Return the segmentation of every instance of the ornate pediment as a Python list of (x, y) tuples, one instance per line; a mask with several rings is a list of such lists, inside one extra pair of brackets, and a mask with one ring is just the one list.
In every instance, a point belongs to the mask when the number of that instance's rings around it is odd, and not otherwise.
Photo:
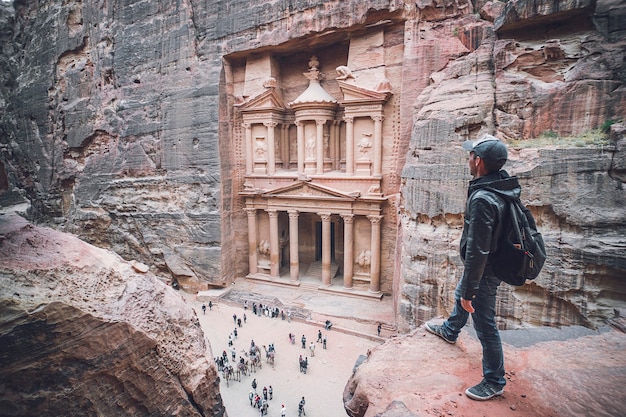
[(354, 103), (385, 103), (392, 94), (390, 91), (378, 91), (367, 89), (345, 81), (337, 80), (338, 83), (344, 98), (342, 102), (345, 104)]
[(265, 198), (301, 198), (299, 199), (311, 198), (323, 200), (336, 200), (353, 201), (357, 198), (359, 193), (346, 193), (327, 187), (323, 186), (307, 181), (298, 181), (288, 186), (279, 188), (262, 193), (261, 196)]
[(254, 97), (239, 105), (238, 106), (242, 113), (275, 112), (284, 112), (286, 109), (285, 105), (281, 97), (277, 92), (275, 87), (268, 87), (264, 92)]

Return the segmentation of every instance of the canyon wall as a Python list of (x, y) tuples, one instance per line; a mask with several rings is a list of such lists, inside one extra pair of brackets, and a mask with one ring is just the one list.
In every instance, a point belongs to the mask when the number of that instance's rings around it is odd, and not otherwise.
[(511, 145), (511, 160), (506, 168), (523, 180), (525, 200), (537, 216), (548, 244), (550, 259), (542, 276), (534, 284), (519, 288), (502, 287), (497, 309), (503, 328), (529, 324), (581, 324), (595, 326), (623, 304), (624, 246), (624, 140), (618, 124), (613, 125), (613, 139), (597, 144), (574, 139), (549, 143), (533, 140), (541, 136), (574, 138), (624, 118), (624, 6), (618, 1), (547, 2), (419, 1), (382, 0), (362, 1), (299, 1), (258, 2), (193, 0), (163, 1), (36, 2), (24, 0), (2, 5), (1, 103), (0, 172), (3, 205), (20, 205), (27, 218), (72, 233), (93, 244), (149, 265), (154, 274), (174, 280), (191, 293), (211, 285), (224, 286), (247, 272), (245, 215), (240, 211), (242, 180), (240, 156), (231, 142), (236, 98), (232, 68), (256, 53), (295, 55), (318, 50), (328, 54), (373, 27), (389, 27), (392, 34), (379, 47), (398, 56), (392, 88), (396, 117), (386, 121), (401, 140), (394, 146), (396, 170), (384, 173), (385, 191), (399, 202), (387, 210), (397, 210), (397, 241), (384, 243), (385, 256), (395, 260), (395, 267), (384, 270), (384, 292), (396, 300), (398, 327), (405, 332), (431, 317), (447, 313), (461, 264), (457, 249), (468, 175), (461, 141), (490, 131)]
[[(609, 3), (573, 2), (557, 6), (549, 2), (534, 10), (531, 3), (521, 2), (486, 4), (480, 11), (481, 19), (468, 17), (473, 22), (459, 27), (460, 20), (441, 15), (435, 27), (425, 32), (436, 39), (446, 38), (441, 32), (454, 32), (469, 45), (467, 53), (448, 61), (441, 70), (430, 73), (431, 84), (416, 99), (410, 148), (404, 170), (401, 264), (398, 318), (400, 328), (413, 328), (434, 316), (445, 316), (451, 312), (456, 284), (462, 272), (462, 263), (458, 251), (468, 181), (467, 154), (460, 146), (463, 140), (487, 133), (495, 134), (509, 143), (510, 157), (504, 168), (521, 179), (522, 199), (534, 213), (547, 245), (548, 260), (539, 278), (521, 287), (500, 286), (497, 307), (500, 328), (513, 328), (531, 325), (562, 325), (577, 324), (593, 327), (600, 325), (624, 305), (623, 278), (626, 265), (625, 250), (626, 241), (624, 175), (624, 125), (613, 125), (611, 140), (595, 143), (584, 135), (615, 120), (623, 120), (626, 91), (624, 87), (624, 24), (617, 24), (625, 8)], [(433, 48), (428, 43), (417, 48)]]
[(137, 262), (126, 262), (110, 251), (94, 247), (69, 234), (34, 226), (17, 215), (0, 214), (0, 366), (0, 415), (81, 416), (108, 415), (138, 415), (223, 416), (225, 411), (219, 392), (219, 378), (195, 312), (185, 303), (180, 294), (148, 272), (146, 266)]

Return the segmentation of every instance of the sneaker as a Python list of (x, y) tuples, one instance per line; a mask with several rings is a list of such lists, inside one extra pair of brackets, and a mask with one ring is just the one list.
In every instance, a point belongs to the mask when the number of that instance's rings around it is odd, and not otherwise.
[(425, 327), (427, 331), (438, 336), (447, 342), (447, 343), (454, 344), (456, 343), (456, 340), (449, 339), (449, 338), (444, 335), (443, 330), (443, 326), (441, 325), (437, 325), (429, 323), (425, 323)]
[(481, 401), (488, 400), (496, 396), (502, 395), (504, 391), (504, 387), (492, 384), (486, 380), (482, 380), (480, 383), (472, 387), (468, 388), (465, 392), (468, 397), (472, 399)]

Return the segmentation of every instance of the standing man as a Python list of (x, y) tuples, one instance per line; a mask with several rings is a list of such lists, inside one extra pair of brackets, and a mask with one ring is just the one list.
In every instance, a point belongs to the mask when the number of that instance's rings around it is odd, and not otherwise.
[(304, 396), (303, 396), (300, 401), (298, 407), (298, 415), (299, 417), (303, 414), (305, 417), (306, 415), (306, 413), (304, 409), (305, 404), (305, 400)]
[(501, 281), (494, 274), (491, 267), (490, 259), (496, 251), (499, 239), (503, 231), (503, 217), (507, 207), (507, 203), (502, 196), (520, 197), (521, 188), (516, 178), (501, 169), (508, 157), (506, 146), (498, 138), (486, 134), (480, 140), (464, 142), (463, 148), (469, 152), (469, 169), (473, 178), (469, 184), (463, 231), (460, 243), (460, 254), (464, 264), (464, 271), (455, 291), (455, 304), (451, 315), (441, 326), (428, 322), (425, 326), (427, 331), (436, 335), (451, 344), (455, 343), (460, 332), (466, 323), (471, 312), (475, 329), (483, 350), (483, 380), (475, 386), (468, 388), (465, 392), (468, 397), (475, 400), (487, 400), (503, 394), (506, 383), (502, 345), (495, 318), (496, 291)]
[(280, 414), (281, 417), (285, 417), (286, 415), (286, 408), (284, 404), (282, 404), (282, 406)]

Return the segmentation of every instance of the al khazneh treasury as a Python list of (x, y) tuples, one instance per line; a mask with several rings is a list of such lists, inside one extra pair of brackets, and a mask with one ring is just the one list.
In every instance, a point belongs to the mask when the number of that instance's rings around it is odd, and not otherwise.
[[(393, 253), (383, 249), (395, 245), (396, 212), (388, 196), (397, 192), (398, 184), (388, 180), (385, 190), (383, 180), (392, 169), (394, 144), (398, 139), (389, 125), (396, 110), (390, 100), (393, 96), (391, 83), (385, 68), (384, 55), (379, 56), (380, 65), (373, 65), (370, 55), (366, 71), (352, 71), (363, 57), (359, 41), (353, 40), (345, 47), (343, 63), (341, 46), (336, 46), (334, 58), (327, 57), (326, 74), (331, 63), (334, 77), (322, 74), (324, 59), (317, 53), (304, 60), (302, 52), (286, 58), (267, 52), (231, 63), (233, 70), (234, 86), (238, 101), (234, 106), (240, 129), (234, 129), (234, 142), (239, 144), (240, 165), (245, 167), (240, 194), (247, 221), (248, 257), (249, 267), (246, 278), (367, 297), (382, 297), (384, 285), (391, 286), (394, 273), (384, 273), (392, 267)], [(284, 90), (295, 96), (297, 86), (301, 87), (295, 99), (285, 100)], [(360, 40), (365, 42), (383, 34), (381, 30)], [(393, 227), (384, 228), (385, 221)], [(300, 66), (299, 75), (293, 68)], [(294, 78), (300, 76), (300, 85)]]

